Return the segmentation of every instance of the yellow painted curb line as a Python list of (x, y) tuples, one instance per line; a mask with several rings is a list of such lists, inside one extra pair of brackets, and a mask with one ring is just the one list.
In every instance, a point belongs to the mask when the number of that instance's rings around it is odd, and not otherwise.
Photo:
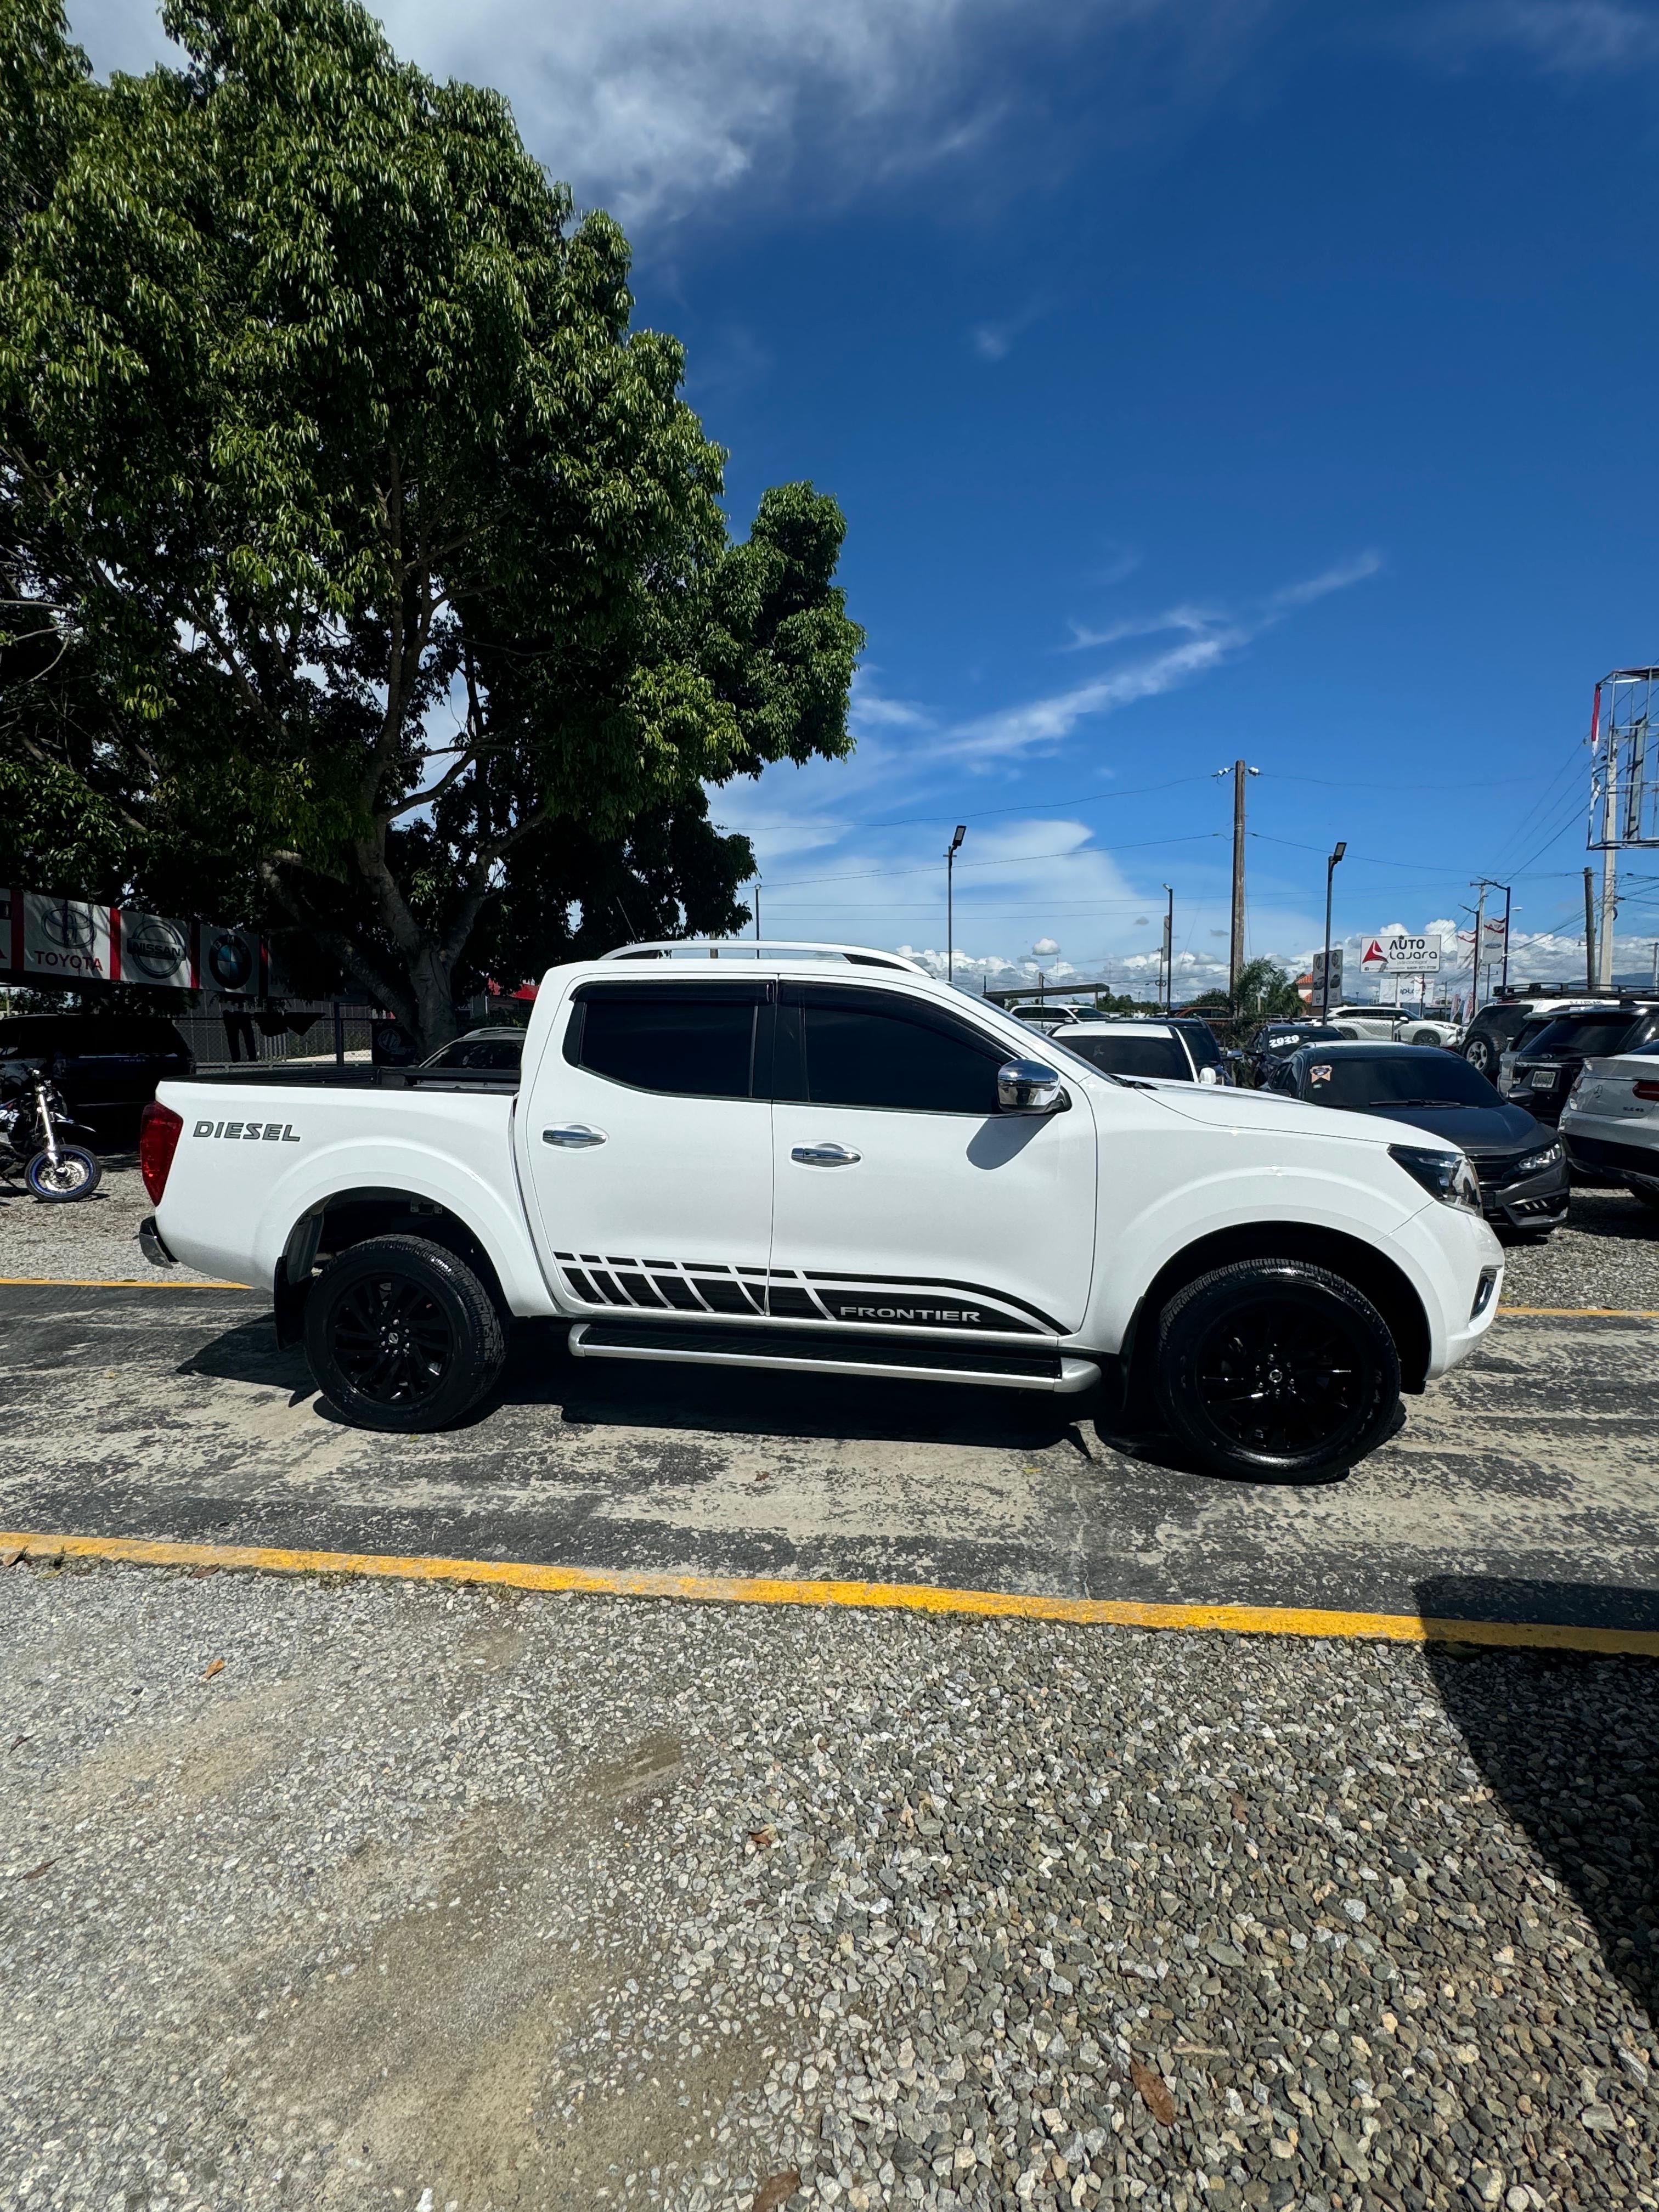
[(1549, 1309), (1499, 1305), (1497, 1317), (1607, 1317), (1659, 1319), (1659, 1310), (1622, 1310), (1594, 1308)]
[(892, 1610), (1150, 1628), (1565, 1650), (1659, 1657), (1659, 1632), (1551, 1624), (1486, 1622), (1401, 1615), (1240, 1605), (1179, 1605), (865, 1582), (801, 1580), (599, 1570), (532, 1563), (295, 1550), (277, 1547), (0, 1532), (0, 1552), (15, 1552), (38, 1560), (83, 1558), (159, 1566), (201, 1567), (501, 1586), (544, 1592), (669, 1598), (700, 1601)]
[(216, 1279), (172, 1282), (164, 1279), (142, 1279), (0, 1278), (0, 1287), (20, 1286), (48, 1287), (131, 1287), (149, 1290), (185, 1290), (228, 1289), (249, 1290), (253, 1286)]

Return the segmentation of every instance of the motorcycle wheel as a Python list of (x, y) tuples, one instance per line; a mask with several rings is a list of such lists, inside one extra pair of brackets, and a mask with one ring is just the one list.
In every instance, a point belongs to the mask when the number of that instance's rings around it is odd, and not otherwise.
[(36, 1198), (49, 1204), (85, 1200), (97, 1188), (101, 1179), (101, 1166), (93, 1153), (81, 1147), (59, 1146), (56, 1165), (45, 1151), (35, 1155), (28, 1163), (24, 1179)]

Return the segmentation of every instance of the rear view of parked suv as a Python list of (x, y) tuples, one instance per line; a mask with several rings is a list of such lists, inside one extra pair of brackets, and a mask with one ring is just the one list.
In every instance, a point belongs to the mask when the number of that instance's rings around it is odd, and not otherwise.
[(1659, 999), (1630, 997), (1588, 1010), (1564, 1013), (1540, 1031), (1516, 1061), (1510, 1097), (1542, 1121), (1556, 1125), (1575, 1080), (1588, 1060), (1629, 1053), (1659, 1037)]
[(1492, 1082), (1498, 1083), (1503, 1055), (1516, 1045), (1528, 1024), (1601, 1002), (1586, 994), (1576, 994), (1560, 987), (1534, 986), (1528, 991), (1505, 992), (1480, 1008), (1468, 1026), (1458, 1048), (1464, 1058)]

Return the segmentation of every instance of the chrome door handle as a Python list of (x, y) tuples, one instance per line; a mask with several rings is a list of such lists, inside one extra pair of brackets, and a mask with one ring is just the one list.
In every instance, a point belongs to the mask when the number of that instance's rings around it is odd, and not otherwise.
[(544, 1142), (558, 1147), (573, 1149), (586, 1148), (603, 1144), (606, 1139), (605, 1133), (586, 1125), (564, 1125), (544, 1129), (542, 1134)]
[(797, 1163), (811, 1165), (833, 1166), (857, 1164), (862, 1157), (856, 1150), (839, 1143), (823, 1142), (818, 1144), (799, 1146), (793, 1148), (791, 1157)]

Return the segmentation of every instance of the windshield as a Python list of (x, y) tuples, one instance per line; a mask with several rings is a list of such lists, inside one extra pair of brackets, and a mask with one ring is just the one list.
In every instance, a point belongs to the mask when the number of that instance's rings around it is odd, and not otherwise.
[(1617, 1012), (1602, 1012), (1562, 1017), (1550, 1022), (1526, 1048), (1541, 1054), (1571, 1054), (1589, 1057), (1617, 1053), (1640, 1030), (1646, 1018), (1642, 1012), (1620, 1011)]
[(1192, 1069), (1180, 1040), (1170, 1035), (1116, 1033), (1107, 1035), (1071, 1035), (1065, 1041), (1066, 1048), (1103, 1072), (1113, 1074), (1191, 1081)]
[(1304, 1095), (1312, 1102), (1352, 1110), (1386, 1110), (1389, 1107), (1499, 1107), (1504, 1102), (1490, 1082), (1463, 1059), (1438, 1049), (1431, 1054), (1311, 1059), (1304, 1072)]

